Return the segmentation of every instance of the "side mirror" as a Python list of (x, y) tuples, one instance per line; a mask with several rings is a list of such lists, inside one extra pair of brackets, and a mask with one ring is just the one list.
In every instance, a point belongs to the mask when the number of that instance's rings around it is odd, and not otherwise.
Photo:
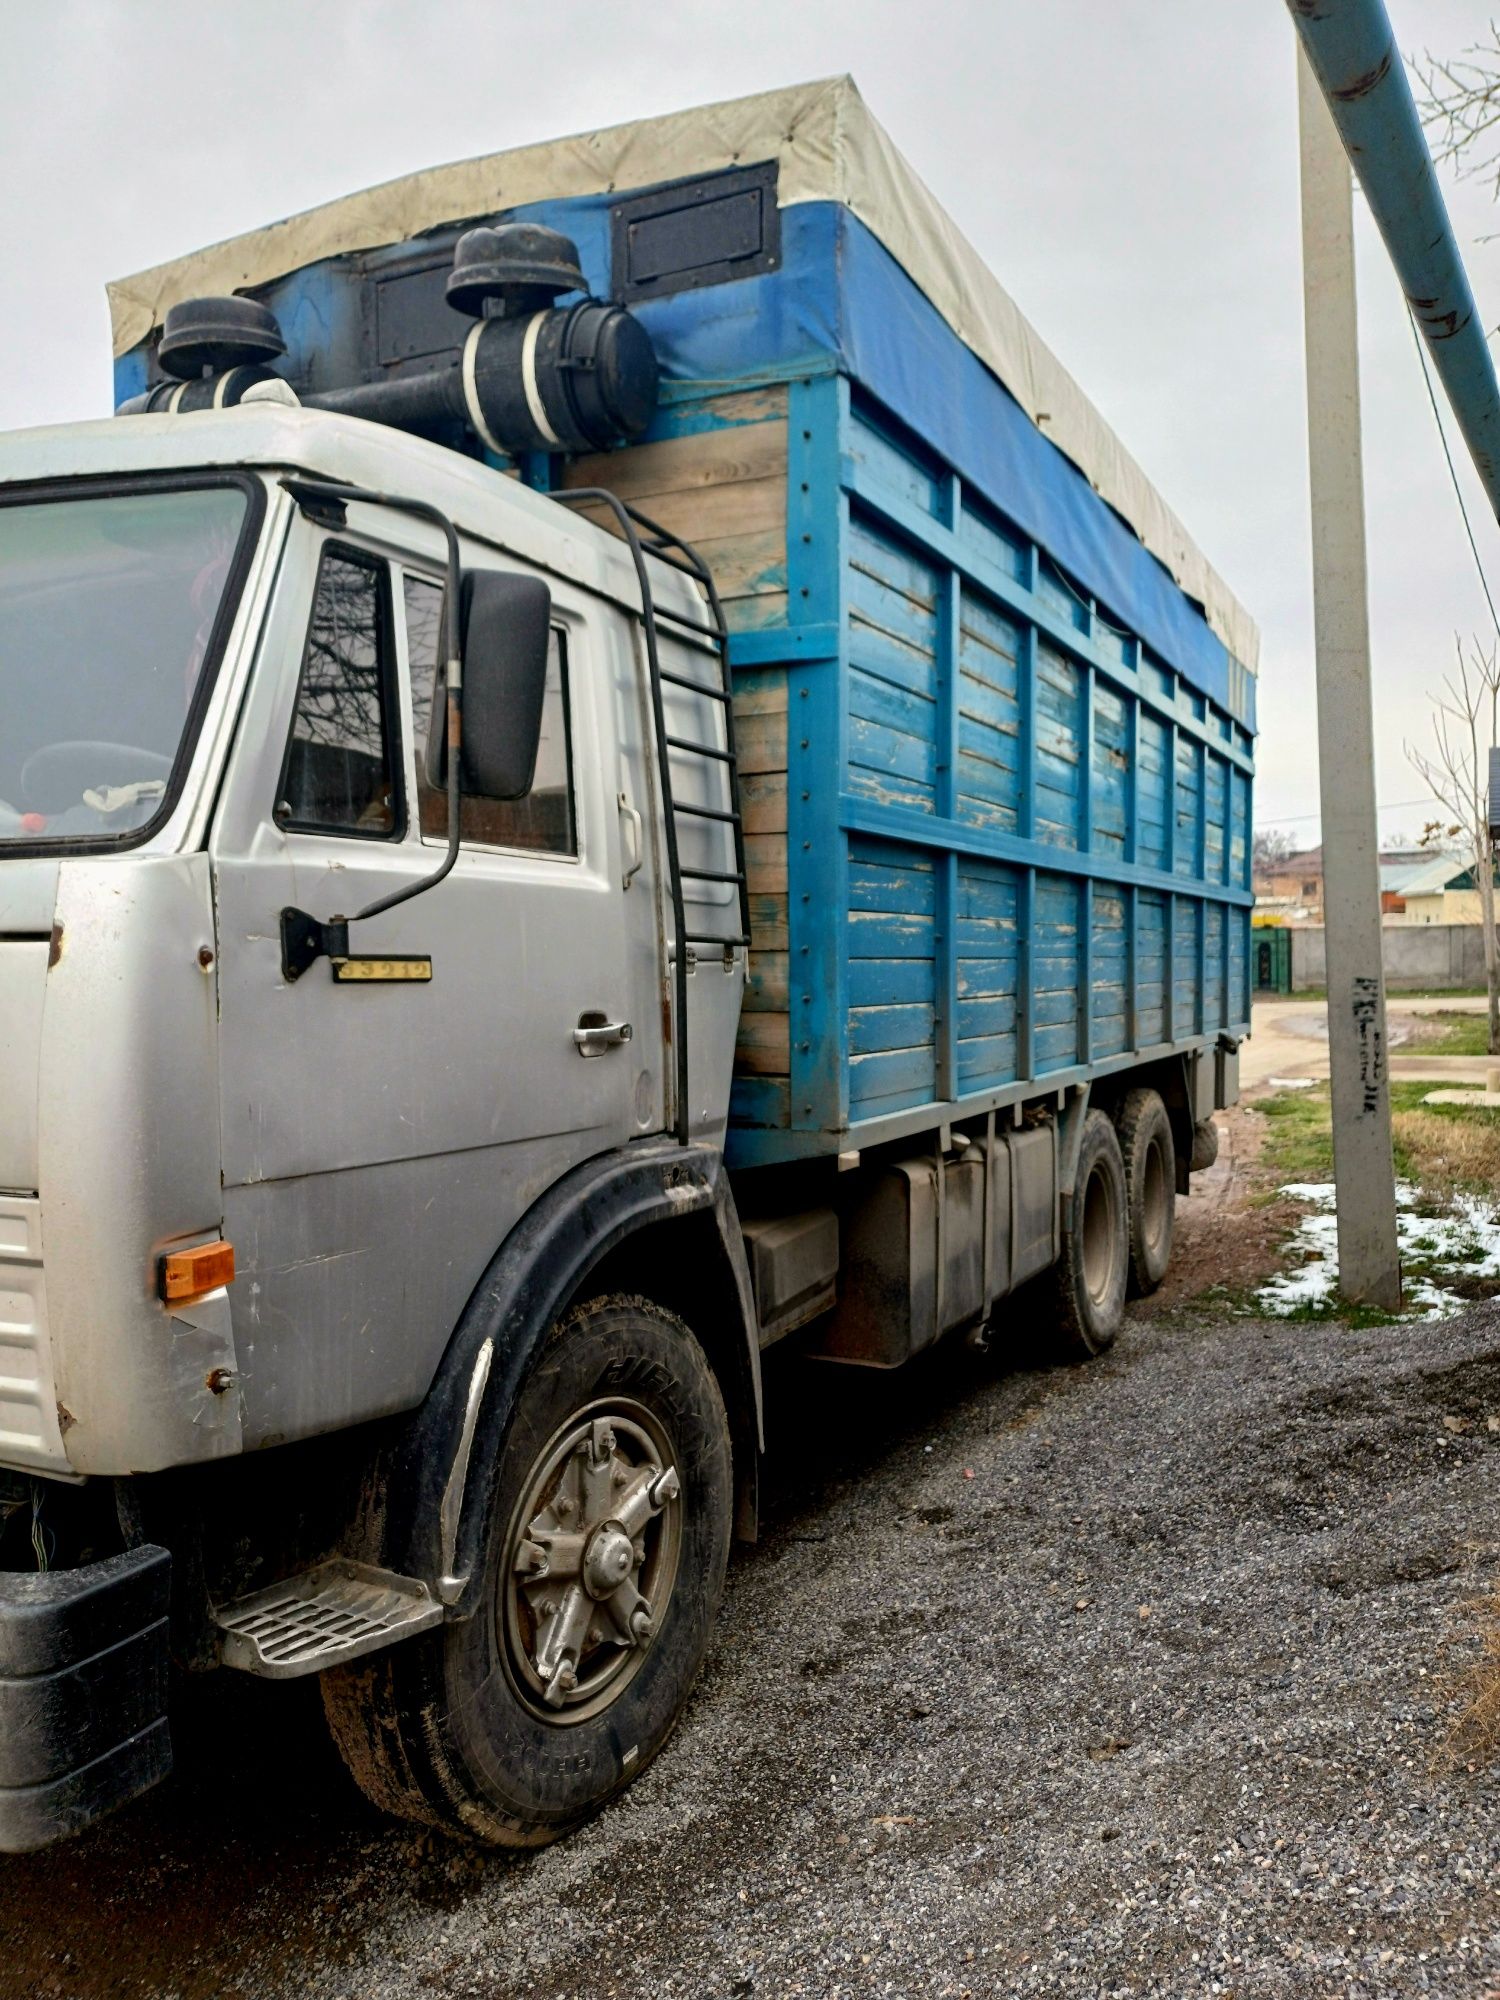
[[(463, 670), (461, 788), (465, 794), (503, 800), (523, 798), (531, 789), (538, 749), (549, 652), (551, 593), (539, 578), (500, 571), (466, 569), (461, 580), (460, 615)], [(428, 783), (436, 790), (446, 786), (446, 702), (441, 684), (435, 689), (425, 758)]]

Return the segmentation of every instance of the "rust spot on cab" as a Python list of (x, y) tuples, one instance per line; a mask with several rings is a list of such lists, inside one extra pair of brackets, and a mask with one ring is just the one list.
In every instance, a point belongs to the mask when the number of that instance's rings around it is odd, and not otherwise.
[(49, 943), (48, 970), (52, 969), (60, 961), (63, 945), (63, 926), (55, 922), (51, 929)]

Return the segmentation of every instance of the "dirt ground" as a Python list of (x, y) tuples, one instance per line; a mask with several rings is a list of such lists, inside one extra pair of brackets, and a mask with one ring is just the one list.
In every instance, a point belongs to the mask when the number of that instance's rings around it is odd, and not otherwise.
[(1237, 1295), (1253, 1290), (1278, 1268), (1278, 1248), (1295, 1223), (1297, 1211), (1291, 1203), (1266, 1200), (1272, 1183), (1260, 1164), (1268, 1122), (1255, 1111), (1253, 1100), (1215, 1115), (1221, 1149), (1213, 1167), (1193, 1177), (1191, 1195), (1177, 1199), (1173, 1253), (1166, 1280), (1156, 1294), (1132, 1308), (1137, 1317), (1151, 1319), (1176, 1312), (1217, 1286)]
[(353, 1793), (325, 1740), (313, 1690), (223, 1675), (194, 1688), (176, 1724), (177, 1770), (169, 1785), (70, 1848), (0, 1863), (0, 2000), (604, 2000), (896, 1996), (895, 2000), (1182, 1996), (1500, 1999), (1500, 1767), (1454, 1748), (1500, 1567), (1500, 1308), (1487, 1304), (1444, 1324), (1371, 1329), (1255, 1320), (1201, 1299), (1207, 1285), (1250, 1284), (1275, 1251), (1275, 1211), (1248, 1205), (1262, 1125), (1245, 1110), (1225, 1115), (1220, 1162), (1181, 1209), (1178, 1263), (1167, 1289), (1131, 1316), (1115, 1350), (1084, 1369), (1019, 1364), (1031, 1326), (1005, 1325), (989, 1358), (949, 1346), (893, 1378), (830, 1370), (772, 1354), (762, 1541), (736, 1557), (710, 1657), (675, 1739), (638, 1784), (574, 1839), (536, 1855), (480, 1854), (381, 1819)]

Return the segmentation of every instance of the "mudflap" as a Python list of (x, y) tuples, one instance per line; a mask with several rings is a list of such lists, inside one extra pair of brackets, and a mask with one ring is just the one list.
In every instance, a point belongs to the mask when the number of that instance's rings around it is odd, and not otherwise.
[(172, 1765), (168, 1719), (170, 1554), (165, 1548), (146, 1546), (76, 1568), (36, 1573), (0, 1572), (0, 1852), (29, 1852), (77, 1833), (166, 1777)]

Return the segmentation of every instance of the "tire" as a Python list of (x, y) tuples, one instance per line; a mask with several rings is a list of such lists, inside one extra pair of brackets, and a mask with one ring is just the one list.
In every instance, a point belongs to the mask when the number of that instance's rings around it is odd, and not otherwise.
[(1092, 1109), (1085, 1117), (1068, 1228), (1063, 1232), (1061, 1255), (1047, 1278), (1052, 1321), (1050, 1346), (1055, 1357), (1078, 1362), (1101, 1353), (1114, 1343), (1123, 1315), (1128, 1265), (1128, 1203), (1123, 1162), (1114, 1124), (1104, 1112)]
[(1167, 1270), (1172, 1252), (1175, 1207), (1176, 1157), (1169, 1116), (1159, 1094), (1147, 1088), (1132, 1089), (1117, 1108), (1116, 1121), (1127, 1190), (1129, 1233), (1127, 1292), (1132, 1297), (1145, 1297), (1159, 1288)]
[[(495, 1846), (540, 1846), (572, 1830), (647, 1766), (669, 1737), (700, 1664), (718, 1606), (732, 1533), (732, 1474), (729, 1430), (720, 1389), (700, 1345), (682, 1322), (646, 1298), (615, 1296), (590, 1300), (569, 1311), (550, 1332), (516, 1402), (504, 1441), (474, 1614), (323, 1677), (324, 1706), (335, 1741), (356, 1783), (380, 1808)], [(577, 1637), (576, 1659), (562, 1640)]]

